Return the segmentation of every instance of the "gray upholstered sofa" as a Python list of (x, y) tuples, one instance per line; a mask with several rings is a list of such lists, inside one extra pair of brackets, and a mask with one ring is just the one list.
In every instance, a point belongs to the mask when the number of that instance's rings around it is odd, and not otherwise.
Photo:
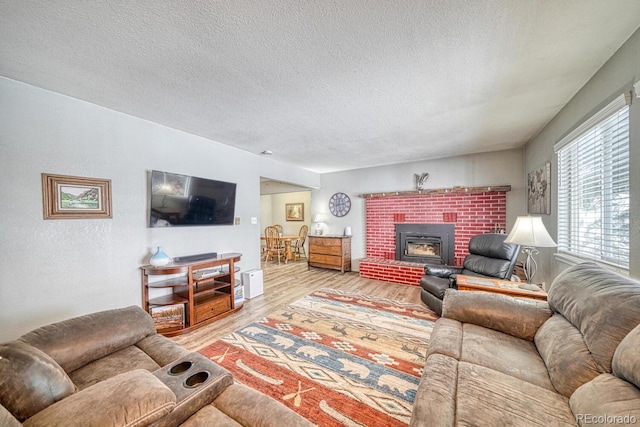
[(11, 342), (0, 344), (0, 426), (177, 426), (307, 426), (312, 424), (278, 402), (254, 390), (235, 383), (230, 373), (198, 353), (192, 353), (156, 332), (153, 320), (141, 307), (133, 306), (86, 315), (38, 328)]
[(567, 269), (558, 276), (550, 288), (547, 302), (513, 298), (491, 293), (448, 290), (444, 298), (443, 317), (436, 322), (431, 338), (423, 376), (417, 391), (410, 426), (532, 426), (619, 425), (640, 424), (640, 283), (617, 275), (592, 263), (585, 263)]

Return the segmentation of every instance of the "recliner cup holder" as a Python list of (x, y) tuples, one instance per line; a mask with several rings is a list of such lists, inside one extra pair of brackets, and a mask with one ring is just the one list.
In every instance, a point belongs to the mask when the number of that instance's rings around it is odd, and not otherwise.
[(184, 382), (184, 386), (188, 388), (194, 388), (198, 387), (204, 383), (205, 382), (206, 382), (210, 375), (210, 373), (206, 371), (202, 371), (188, 377)]
[(168, 370), (168, 373), (172, 375), (178, 375), (187, 371), (193, 366), (193, 362), (189, 361), (184, 361), (180, 363), (176, 365), (175, 365)]

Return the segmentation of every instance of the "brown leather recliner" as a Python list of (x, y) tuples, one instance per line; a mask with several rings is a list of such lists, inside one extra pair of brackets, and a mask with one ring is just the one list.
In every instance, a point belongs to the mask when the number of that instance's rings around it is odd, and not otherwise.
[(437, 314), (442, 315), (442, 303), (446, 289), (456, 288), (456, 275), (461, 274), (482, 277), (490, 277), (507, 280), (511, 278), (520, 248), (519, 244), (503, 243), (507, 236), (506, 234), (496, 234), (492, 233), (473, 236), (469, 242), (469, 254), (465, 259), (462, 267), (443, 265), (425, 265), (425, 275), (420, 281), (422, 301)]

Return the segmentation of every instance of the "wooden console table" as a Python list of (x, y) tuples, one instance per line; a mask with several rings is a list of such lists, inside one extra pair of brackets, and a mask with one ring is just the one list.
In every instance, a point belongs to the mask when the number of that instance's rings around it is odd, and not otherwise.
[(540, 300), (547, 300), (547, 293), (541, 289), (538, 291), (528, 290), (519, 288), (519, 285), (525, 282), (516, 282), (491, 278), (462, 275), (458, 274), (456, 277), (456, 284), (459, 291), (481, 291), (497, 293), (517, 297), (522, 297)]
[[(241, 258), (241, 253), (225, 253), (213, 258), (190, 262), (172, 264), (162, 267), (148, 265), (142, 266), (143, 307), (154, 319), (158, 332), (166, 336), (175, 336), (191, 331), (238, 311), (241, 307), (235, 307), (234, 288), (235, 284), (234, 273), (240, 270), (235, 265)], [(149, 280), (153, 276), (167, 276), (167, 279)], [(155, 297), (149, 293), (162, 294)]]

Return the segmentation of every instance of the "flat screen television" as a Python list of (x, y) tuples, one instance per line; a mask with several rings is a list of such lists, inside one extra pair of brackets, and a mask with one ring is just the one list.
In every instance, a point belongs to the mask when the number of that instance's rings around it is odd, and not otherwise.
[(232, 183), (153, 170), (151, 174), (151, 184), (149, 226), (154, 227), (183, 226), (221, 225), (234, 225), (236, 184)]

